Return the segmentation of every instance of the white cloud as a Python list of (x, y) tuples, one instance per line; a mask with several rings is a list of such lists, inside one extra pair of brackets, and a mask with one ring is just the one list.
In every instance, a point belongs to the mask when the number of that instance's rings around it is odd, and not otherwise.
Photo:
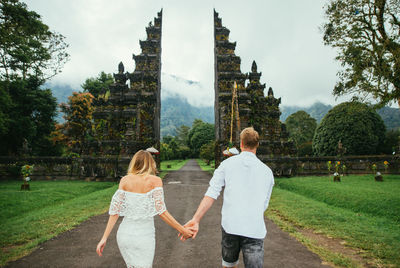
[[(203, 84), (197, 81), (193, 81), (189, 80), (169, 74), (162, 73), (162, 80), (164, 85), (161, 92), (162, 98), (163, 99), (165, 98), (179, 95), (180, 96), (185, 96), (190, 104), (198, 107), (205, 106), (214, 106), (214, 95), (210, 94), (209, 90), (206, 89)], [(190, 97), (186, 97), (188, 96), (187, 92), (190, 92)]]
[[(230, 40), (237, 42), (236, 54), (242, 58), (242, 72), (249, 72), (253, 60), (257, 61), (259, 71), (263, 72), (262, 82), (273, 88), (276, 96), (282, 98), (282, 105), (308, 105), (318, 100), (335, 105), (335, 100), (331, 93), (336, 80), (338, 65), (334, 60), (335, 52), (322, 44), (322, 35), (317, 28), (323, 23), (323, 1), (307, 0), (275, 1), (271, 0), (247, 1), (212, 0), (192, 1), (150, 1), (69, 0), (27, 0), (28, 7), (42, 15), (43, 21), (56, 31), (65, 35), (70, 46), (71, 61), (66, 64), (63, 72), (54, 78), (52, 83), (69, 84), (78, 89), (86, 78), (95, 76), (102, 71), (109, 73), (116, 72), (118, 63), (123, 60), (126, 71), (132, 72), (135, 68), (131, 53), (140, 54), (139, 40), (146, 39), (145, 28), (163, 7), (162, 66), (162, 95), (180, 94), (186, 97), (190, 103), (200, 106), (213, 105), (214, 93), (213, 16), (214, 6), (220, 14), (223, 23), (231, 32)], [(192, 85), (177, 81), (168, 74), (199, 82)]]

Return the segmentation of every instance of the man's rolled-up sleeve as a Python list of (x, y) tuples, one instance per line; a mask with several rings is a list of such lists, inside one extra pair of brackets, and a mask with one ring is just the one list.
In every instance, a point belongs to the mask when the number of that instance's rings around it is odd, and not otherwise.
[(224, 166), (222, 162), (221, 164), (214, 172), (212, 179), (210, 180), (208, 189), (206, 193), (205, 192), (205, 196), (208, 196), (214, 199), (217, 199), (222, 189), (225, 185), (225, 177)]

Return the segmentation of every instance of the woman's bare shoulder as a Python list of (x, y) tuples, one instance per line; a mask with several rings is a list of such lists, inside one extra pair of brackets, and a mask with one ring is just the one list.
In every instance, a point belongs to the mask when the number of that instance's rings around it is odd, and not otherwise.
[(161, 187), (163, 186), (162, 179), (159, 177), (154, 175), (150, 175), (149, 178), (150, 179), (152, 184), (154, 188), (157, 187)]
[(131, 177), (133, 176), (131, 175), (126, 175), (120, 179), (119, 185), (119, 189), (120, 189), (124, 190), (126, 185), (127, 185), (130, 178)]

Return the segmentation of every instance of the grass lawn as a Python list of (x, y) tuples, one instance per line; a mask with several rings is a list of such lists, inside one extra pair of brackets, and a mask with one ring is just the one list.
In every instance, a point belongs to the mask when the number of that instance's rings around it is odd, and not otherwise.
[[(318, 254), (326, 261), (342, 267), (359, 267), (366, 263), (375, 267), (400, 267), (400, 175), (384, 175), (384, 182), (375, 182), (372, 175), (342, 176), (342, 182), (334, 183), (331, 177), (310, 177), (276, 178), (275, 185), (269, 207), (266, 215), (276, 223), (284, 230), (290, 233), (311, 250)], [(363, 261), (361, 262), (356, 259), (331, 250), (322, 246), (301, 230), (310, 230), (326, 238), (336, 238), (341, 240), (343, 245), (354, 249)], [(213, 168), (207, 166), (203, 160), (198, 160), (199, 165), (206, 171), (213, 172)]]
[[(30, 183), (31, 191), (19, 191), (22, 182), (18, 181), (1, 181), (0, 184), (0, 254), (0, 266), (3, 266), (6, 262), (17, 259), (31, 252), (39, 244), (61, 233), (70, 229), (93, 216), (101, 214), (108, 210), (110, 200), (112, 195), (118, 186), (117, 183), (111, 182), (58, 181), (34, 181)], [(171, 160), (161, 162), (161, 170), (160, 177), (164, 177), (168, 171), (180, 169), (188, 160)], [(167, 165), (172, 165), (168, 169)]]
[(92, 216), (106, 212), (112, 195), (117, 188), (117, 184), (110, 182), (59, 181), (34, 181), (30, 183), (31, 187), (31, 191), (19, 191), (21, 181), (2, 181), (0, 184), (0, 220), (1, 224), (0, 233), (0, 266), (4, 265), (6, 262), (17, 259), (31, 252), (38, 244), (47, 240), (55, 236), (60, 233), (70, 229)]
[[(389, 265), (400, 266), (400, 176), (390, 175), (384, 175), (384, 182), (375, 182), (372, 175), (365, 175), (361, 176), (345, 176), (340, 183), (333, 183), (331, 177), (315, 177), (277, 178), (267, 215), (285, 229), (301, 240), (305, 238), (298, 232), (298, 228), (310, 229), (317, 233), (330, 237), (339, 238), (344, 241), (347, 246), (361, 250), (361, 255), (367, 258), (372, 266)], [(311, 241), (304, 241), (307, 246), (328, 261), (340, 266), (359, 266), (345, 257), (319, 248)]]
[[(169, 160), (161, 161), (161, 171), (173, 171), (178, 170), (184, 165), (188, 162), (189, 159), (184, 160), (180, 159), (181, 160)], [(169, 165), (172, 167), (167, 167)]]
[[(172, 171), (179, 170), (182, 166), (186, 164), (189, 159), (185, 159), (187, 160), (167, 160), (161, 161), (161, 171), (159, 175), (162, 179), (168, 172), (168, 171)], [(167, 166), (171, 165), (170, 166), (170, 167)]]
[(202, 170), (209, 172), (210, 172), (212, 175), (215, 169), (215, 162), (213, 159), (210, 163), (210, 165), (207, 165), (206, 161), (202, 159), (196, 159), (197, 163), (198, 163)]

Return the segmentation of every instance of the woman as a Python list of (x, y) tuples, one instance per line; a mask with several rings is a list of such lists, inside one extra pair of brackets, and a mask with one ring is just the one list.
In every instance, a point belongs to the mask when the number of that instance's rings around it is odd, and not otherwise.
[(119, 227), (117, 234), (117, 243), (127, 267), (138, 267), (143, 268), (152, 267), (154, 255), (155, 243), (154, 216), (158, 214), (164, 221), (183, 235), (182, 239), (190, 238), (193, 234), (193, 232), (185, 228), (176, 221), (165, 208), (164, 197), (161, 179), (154, 175), (156, 171), (156, 165), (151, 153), (141, 150), (135, 154), (130, 163), (128, 169), (128, 174), (120, 180), (119, 188), (113, 196), (109, 210), (109, 219), (103, 236), (97, 246), (96, 252), (101, 257), (107, 240), (107, 239), (119, 216), (125, 216)]

